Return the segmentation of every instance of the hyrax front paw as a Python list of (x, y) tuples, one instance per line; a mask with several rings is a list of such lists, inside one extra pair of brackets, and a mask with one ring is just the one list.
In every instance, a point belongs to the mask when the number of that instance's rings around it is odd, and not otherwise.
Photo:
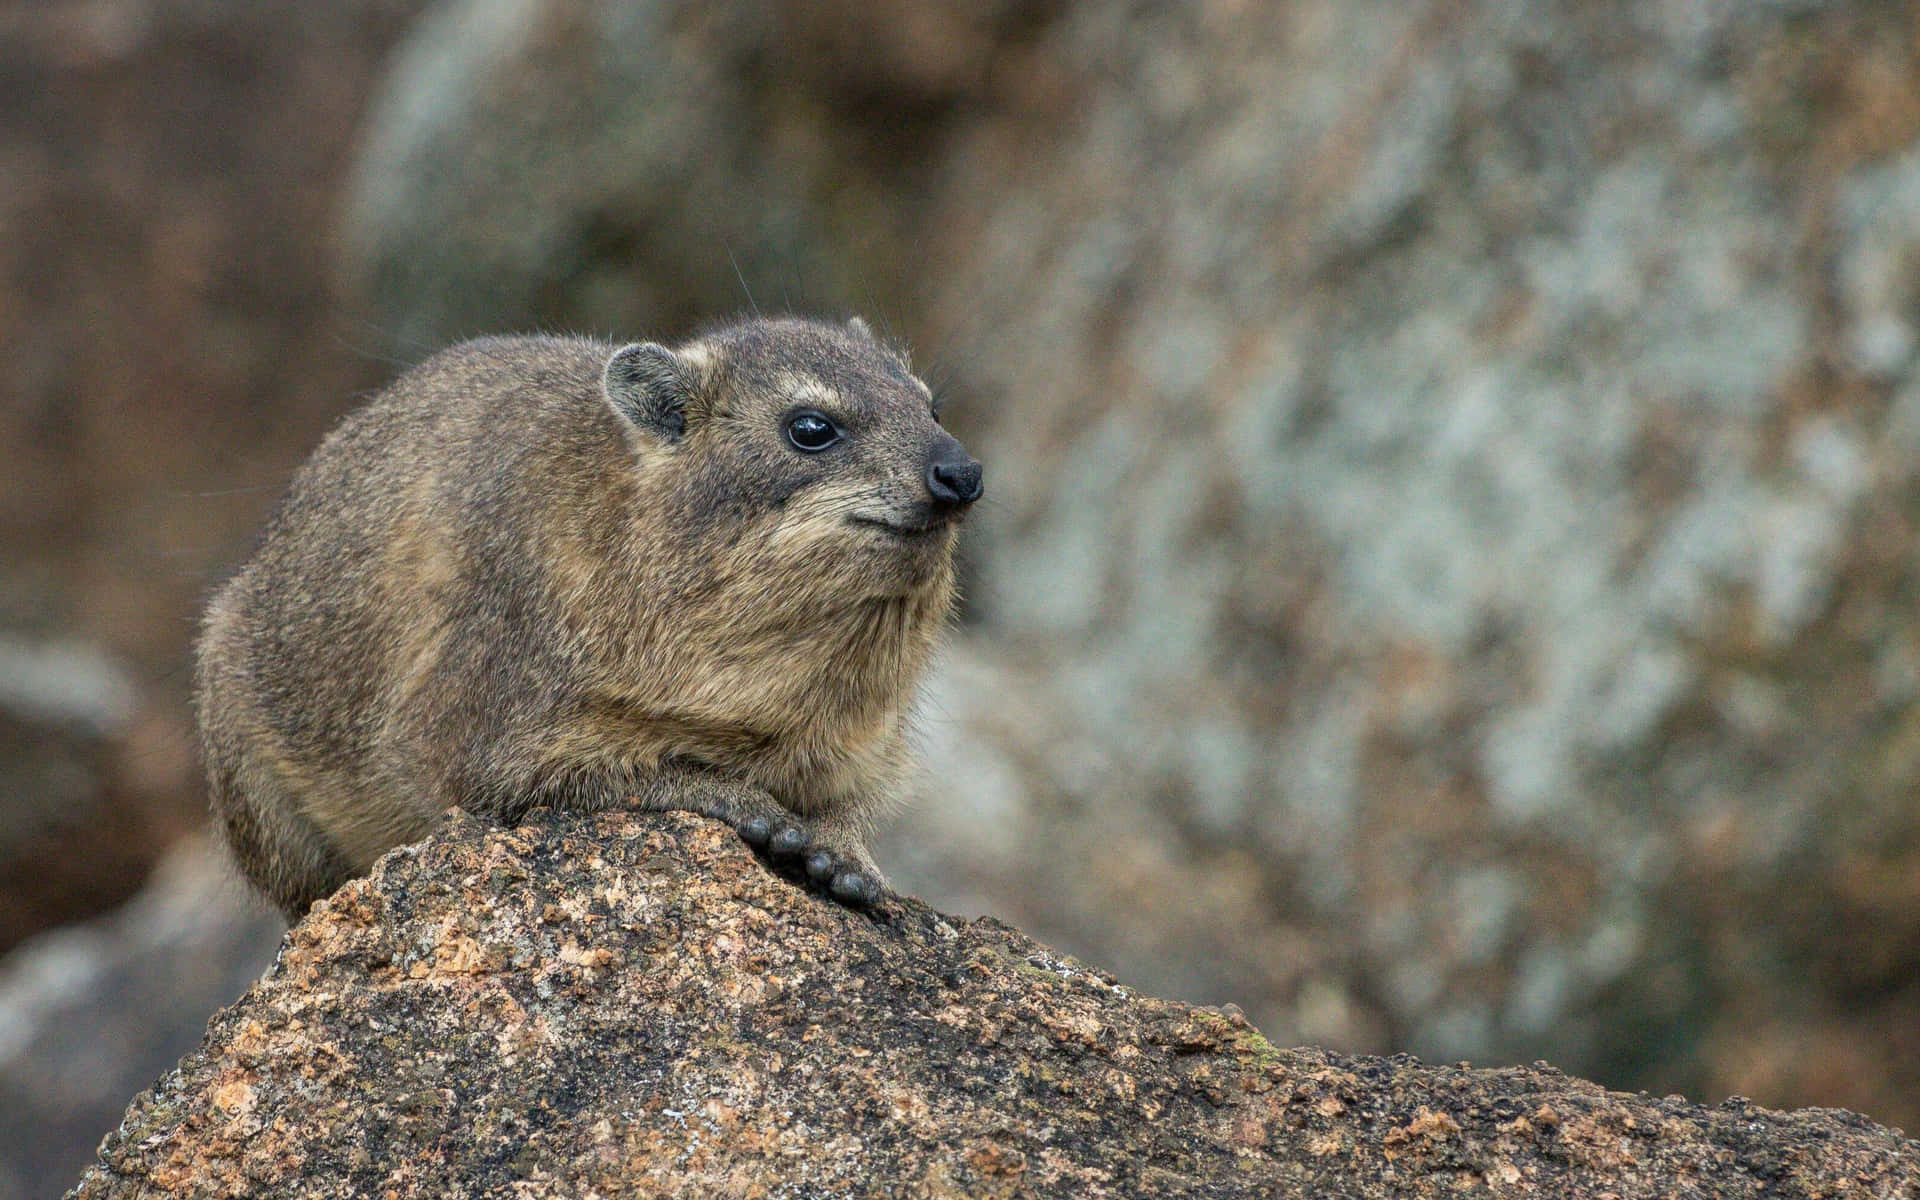
[(870, 907), (880, 899), (882, 890), (877, 880), (855, 858), (826, 846), (814, 846), (812, 831), (801, 820), (761, 817), (748, 818), (738, 826), (739, 836), (780, 870), (803, 877), (845, 905), (857, 909)]

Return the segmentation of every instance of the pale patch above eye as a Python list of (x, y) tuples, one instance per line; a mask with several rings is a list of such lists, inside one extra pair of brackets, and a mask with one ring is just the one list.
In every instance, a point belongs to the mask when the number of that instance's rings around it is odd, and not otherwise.
[(809, 374), (788, 373), (782, 375), (777, 382), (780, 392), (787, 396), (795, 405), (815, 409), (832, 409), (840, 403), (839, 393), (830, 386)]

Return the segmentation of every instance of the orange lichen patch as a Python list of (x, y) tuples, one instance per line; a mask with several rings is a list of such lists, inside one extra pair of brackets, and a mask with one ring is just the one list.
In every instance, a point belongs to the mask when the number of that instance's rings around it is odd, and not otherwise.
[(988, 1176), (1009, 1176), (1023, 1174), (1027, 1168), (1026, 1155), (1001, 1143), (992, 1141), (977, 1141), (966, 1150), (965, 1160), (972, 1169)]
[(1099, 1019), (1089, 1012), (1065, 1012), (1044, 1014), (1040, 1022), (1059, 1042), (1068, 1042), (1090, 1047), (1098, 1044), (1103, 1028)]
[(613, 966), (619, 961), (618, 956), (612, 951), (603, 947), (587, 947), (571, 940), (562, 945), (557, 955), (561, 962), (590, 969), (601, 969)]
[(255, 1103), (255, 1089), (243, 1079), (236, 1079), (213, 1088), (209, 1096), (209, 1102), (214, 1109), (231, 1117), (242, 1117), (251, 1113)]

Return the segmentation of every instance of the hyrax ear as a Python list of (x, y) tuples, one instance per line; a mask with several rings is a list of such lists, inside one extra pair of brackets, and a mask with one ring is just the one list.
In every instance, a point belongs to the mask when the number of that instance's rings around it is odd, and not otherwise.
[(603, 391), (616, 413), (645, 433), (670, 443), (683, 438), (690, 414), (696, 409), (695, 398), (699, 382), (696, 364), (656, 343), (635, 343), (622, 347), (609, 358), (603, 373)]
[(853, 336), (864, 340), (900, 361), (901, 364), (911, 370), (910, 357), (905, 347), (893, 343), (878, 336), (863, 318), (856, 315), (848, 319), (845, 323), (846, 327)]

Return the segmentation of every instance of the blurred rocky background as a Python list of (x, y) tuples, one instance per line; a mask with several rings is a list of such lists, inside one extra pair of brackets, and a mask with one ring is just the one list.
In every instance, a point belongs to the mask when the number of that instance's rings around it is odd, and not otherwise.
[(218, 5), (189, 0), (69, 0), (0, 10), (0, 915), (0, 1168), (0, 1199), (60, 1192), (123, 1107), (272, 953), (274, 924), (213, 873), (184, 697), (194, 613), (326, 425), (404, 364), (465, 334), (540, 326), (670, 338), (747, 307), (864, 314), (909, 344), (988, 473), (989, 502), (970, 533), (970, 603), (928, 701), (923, 796), (878, 849), (898, 885), (956, 912), (992, 912), (1150, 992), (1241, 1007), (1273, 1040), (1491, 1064), (1543, 1058), (1617, 1088), (1848, 1107), (1914, 1131), (1920, 1109), (1920, 3), (1221, 0), (1176, 6), (1065, 0), (589, 3), (535, 0)]

